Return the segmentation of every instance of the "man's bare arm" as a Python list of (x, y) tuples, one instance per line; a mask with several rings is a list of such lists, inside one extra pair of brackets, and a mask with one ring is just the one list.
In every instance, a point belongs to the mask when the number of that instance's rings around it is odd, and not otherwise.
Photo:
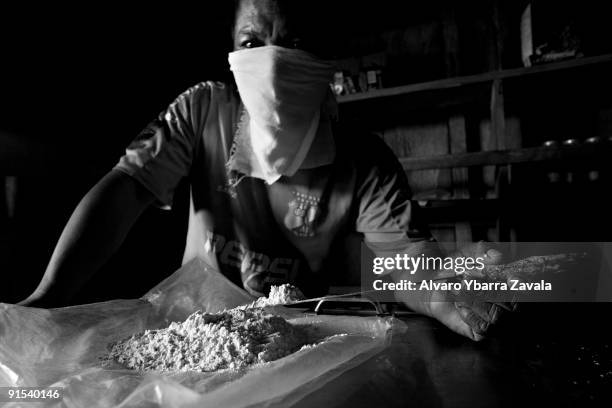
[(134, 179), (119, 171), (113, 170), (100, 180), (85, 196), (78, 205), (64, 229), (56, 246), (44, 275), (36, 290), (19, 305), (43, 307), (55, 307), (67, 305), (72, 297), (106, 262), (121, 245), (134, 223), (142, 213), (154, 200), (154, 196)]

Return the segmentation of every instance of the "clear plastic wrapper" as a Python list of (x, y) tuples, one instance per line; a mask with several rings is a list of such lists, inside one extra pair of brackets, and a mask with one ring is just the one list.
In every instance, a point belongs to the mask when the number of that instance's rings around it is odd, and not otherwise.
[[(223, 370), (215, 372), (141, 373), (127, 369), (117, 363), (103, 365), (101, 359), (108, 354), (110, 344), (147, 329), (165, 327), (172, 321), (182, 321), (197, 309), (213, 313), (252, 302), (253, 298), (197, 258), (184, 266), (139, 299), (113, 301), (46, 310), (5, 304), (0, 304), (0, 386), (63, 387), (63, 400), (49, 401), (37, 406), (78, 407), (193, 407), (290, 406), (303, 400), (309, 394), (385, 349), (389, 344), (392, 320), (373, 317), (325, 316), (308, 315), (282, 307), (270, 308), (274, 313), (282, 315), (292, 323), (307, 328), (311, 342), (320, 342), (276, 361), (239, 370)], [(10, 402), (6, 406), (23, 406), (18, 402)]]

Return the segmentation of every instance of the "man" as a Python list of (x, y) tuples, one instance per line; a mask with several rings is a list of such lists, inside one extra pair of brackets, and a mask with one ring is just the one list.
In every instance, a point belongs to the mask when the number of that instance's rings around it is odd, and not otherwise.
[[(336, 245), (353, 232), (361, 234), (374, 252), (418, 255), (433, 239), (419, 221), (416, 206), (411, 202), (405, 176), (394, 154), (377, 138), (362, 136), (335, 123), (335, 103), (328, 89), (334, 66), (317, 56), (326, 44), (314, 20), (308, 20), (310, 3), (275, 0), (238, 0), (233, 30), (234, 50), (228, 57), (237, 86), (210, 82), (200, 83), (181, 95), (133, 141), (115, 168), (84, 197), (65, 227), (43, 278), (35, 292), (20, 304), (32, 306), (67, 305), (73, 295), (120, 245), (139, 215), (151, 204), (170, 207), (175, 186), (187, 176), (191, 189), (190, 217), (184, 262), (200, 256), (254, 296), (265, 295), (272, 284), (292, 282), (308, 296), (325, 294)], [(397, 297), (415, 310), (434, 317), (457, 332), (478, 341), (499, 316), (500, 306), (486, 303), (460, 304), (447, 299), (443, 293), (432, 292), (419, 295), (400, 293)], [(496, 262), (499, 254), (490, 251), (488, 261)]]

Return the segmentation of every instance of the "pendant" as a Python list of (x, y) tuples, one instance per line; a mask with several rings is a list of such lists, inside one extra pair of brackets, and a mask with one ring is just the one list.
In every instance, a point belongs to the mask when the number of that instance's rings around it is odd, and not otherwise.
[(311, 237), (315, 235), (314, 228), (314, 223), (316, 220), (319, 213), (319, 208), (320, 198), (318, 197), (312, 196), (294, 191), (293, 193), (295, 198), (288, 203), (289, 210), (284, 220), (285, 226), (295, 234), (300, 237)]

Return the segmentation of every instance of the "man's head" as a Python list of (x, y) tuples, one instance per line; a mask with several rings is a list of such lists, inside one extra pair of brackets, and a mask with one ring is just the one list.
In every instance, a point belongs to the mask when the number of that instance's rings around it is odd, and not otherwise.
[(329, 40), (326, 35), (325, 12), (320, 1), (272, 0), (235, 0), (235, 18), (233, 26), (233, 44), (234, 50), (270, 45), (275, 45), (287, 48), (295, 48), (310, 52), (321, 57), (329, 57)]

